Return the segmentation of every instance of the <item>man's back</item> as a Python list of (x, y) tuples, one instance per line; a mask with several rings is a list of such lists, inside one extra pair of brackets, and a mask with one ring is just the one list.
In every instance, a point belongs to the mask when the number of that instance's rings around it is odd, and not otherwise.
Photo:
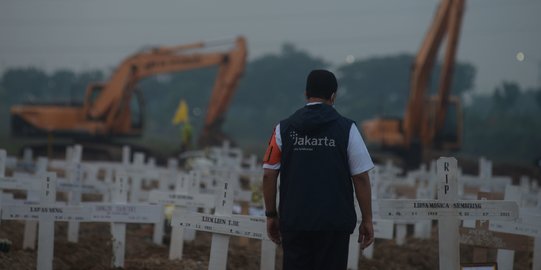
[(287, 119), (280, 122), (280, 133), (282, 141), (282, 165), (280, 169), (281, 178), (280, 191), (280, 197), (281, 231), (339, 231), (352, 232), (356, 223), (356, 218), (353, 199), (353, 190), (350, 177), (350, 171), (347, 156), (347, 150), (349, 139), (349, 132), (353, 122), (343, 117), (331, 106), (321, 103), (307, 105), (300, 109)]

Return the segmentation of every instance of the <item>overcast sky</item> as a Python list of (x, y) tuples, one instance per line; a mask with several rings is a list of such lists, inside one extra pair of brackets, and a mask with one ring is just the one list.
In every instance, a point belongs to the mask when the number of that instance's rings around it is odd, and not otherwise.
[[(107, 70), (116, 65), (126, 56), (143, 47), (151, 45), (173, 45), (245, 35), (249, 46), (250, 59), (269, 53), (278, 52), (284, 42), (289, 42), (315, 56), (321, 57), (336, 65), (343, 63), (348, 55), (353, 55), (356, 60), (401, 53), (416, 53), (431, 20), (438, 2), (434, 0), (354, 0), (348, 1), (294, 0), (217, 0), (213, 1), (201, 0), (186, 1), (178, 0), (54, 0), (0, 0), (0, 71), (13, 67), (37, 66), (50, 72), (63, 68), (73, 69), (78, 71), (94, 69)], [(458, 52), (458, 60), (471, 63), (477, 67), (476, 92), (489, 92), (504, 80), (518, 81), (523, 87), (541, 86), (541, 0), (468, 0)]]

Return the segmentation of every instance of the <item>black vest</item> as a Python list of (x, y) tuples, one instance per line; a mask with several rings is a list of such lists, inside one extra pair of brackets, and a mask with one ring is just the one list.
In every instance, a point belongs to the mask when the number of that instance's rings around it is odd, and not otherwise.
[(340, 231), (353, 232), (356, 224), (356, 216), (354, 205), (353, 189), (347, 155), (350, 128), (354, 122), (342, 116), (331, 106), (324, 104), (304, 106), (287, 119), (280, 122), (280, 132), (282, 140), (282, 153), (280, 173), (280, 200), (279, 204), (280, 220), (280, 230), (285, 231)]

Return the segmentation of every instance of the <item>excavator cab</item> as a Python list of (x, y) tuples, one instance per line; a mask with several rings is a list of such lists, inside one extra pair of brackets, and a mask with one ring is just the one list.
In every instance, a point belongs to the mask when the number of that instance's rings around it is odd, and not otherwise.
[[(436, 119), (437, 97), (434, 96), (425, 101), (425, 107), (427, 108), (422, 127), (422, 131), (417, 140), (413, 141), (413, 143), (421, 143), (429, 149), (452, 151), (456, 151), (460, 149), (462, 138), (462, 109), (459, 97), (451, 96), (447, 105), (445, 119), (443, 123), (436, 127)], [(405, 149), (410, 148), (412, 142), (407, 140), (405, 132), (404, 121), (398, 118), (380, 118), (368, 120), (363, 122), (361, 128), (365, 141), (369, 144), (378, 145), (390, 150), (395, 149)]]
[[(461, 104), (459, 98), (455, 96), (450, 96), (446, 108), (444, 120), (441, 124), (436, 119), (436, 111), (438, 107), (438, 100), (437, 96), (432, 96), (424, 101), (425, 113), (421, 122), (422, 126), (420, 133), (413, 141), (407, 139), (405, 122), (399, 118), (379, 118), (368, 120), (363, 122), (361, 128), (362, 133), (367, 146), (373, 150), (372, 154), (375, 161), (380, 162), (390, 159), (406, 168), (415, 168), (424, 160), (428, 160), (442, 151), (445, 153), (457, 151), (460, 149), (462, 142), (463, 117)], [(396, 153), (395, 157), (390, 153)]]

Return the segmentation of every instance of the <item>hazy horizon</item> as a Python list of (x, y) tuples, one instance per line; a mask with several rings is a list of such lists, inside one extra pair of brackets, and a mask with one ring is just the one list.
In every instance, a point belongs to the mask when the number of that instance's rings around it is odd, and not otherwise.
[[(17, 67), (38, 67), (50, 72), (60, 69), (79, 71), (97, 69), (106, 71), (115, 66), (125, 57), (146, 46), (155, 45), (173, 45), (245, 35), (248, 42), (250, 59), (279, 51), (284, 43), (288, 42), (316, 57), (320, 57), (336, 65), (342, 64), (350, 54), (358, 60), (373, 57), (404, 53), (415, 54), (432, 19), (438, 1), (408, 0), (380, 0), (335, 2), (306, 0), (291, 2), (282, 0), (262, 3), (242, 0), (220, 1), (123, 0), (113, 1), (98, 0), (89, 2), (77, 1), (22, 1), (0, 0), (0, 71)], [(523, 88), (541, 87), (541, 34), (539, 30), (541, 23), (541, 1), (531, 0), (517, 0), (512, 2), (501, 0), (476, 0), (467, 2), (457, 56), (459, 61), (473, 64), (477, 69), (475, 91), (479, 93), (489, 92), (504, 81), (517, 81)]]

